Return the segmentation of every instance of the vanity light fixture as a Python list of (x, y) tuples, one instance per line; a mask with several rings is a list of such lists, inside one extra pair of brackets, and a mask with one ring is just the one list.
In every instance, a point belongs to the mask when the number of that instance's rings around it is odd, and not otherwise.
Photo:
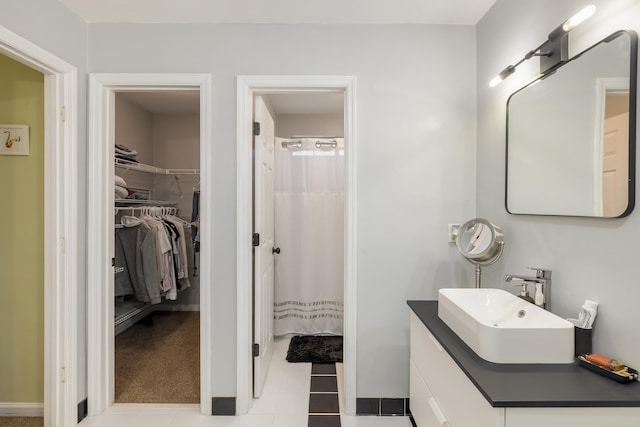
[(548, 34), (548, 39), (535, 49), (531, 50), (519, 61), (514, 65), (509, 65), (490, 81), (490, 86), (494, 87), (511, 75), (519, 65), (535, 56), (540, 57), (540, 73), (544, 75), (559, 64), (568, 61), (568, 33), (581, 23), (593, 15), (596, 9), (595, 5), (589, 5), (573, 16), (561, 24)]

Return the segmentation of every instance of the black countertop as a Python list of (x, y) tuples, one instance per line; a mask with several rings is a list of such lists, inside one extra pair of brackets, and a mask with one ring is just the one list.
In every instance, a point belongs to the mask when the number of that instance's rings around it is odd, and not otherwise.
[(437, 301), (408, 301), (408, 305), (439, 342), (457, 364), (493, 407), (640, 407), (640, 382), (636, 381), (626, 384), (622, 384), (585, 369), (577, 364), (496, 364), (482, 359), (469, 347), (439, 318)]

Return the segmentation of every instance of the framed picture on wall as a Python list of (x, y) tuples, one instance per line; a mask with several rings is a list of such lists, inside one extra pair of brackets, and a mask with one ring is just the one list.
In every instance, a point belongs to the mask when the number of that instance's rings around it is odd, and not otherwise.
[(0, 155), (30, 155), (29, 134), (29, 129), (28, 125), (0, 124)]

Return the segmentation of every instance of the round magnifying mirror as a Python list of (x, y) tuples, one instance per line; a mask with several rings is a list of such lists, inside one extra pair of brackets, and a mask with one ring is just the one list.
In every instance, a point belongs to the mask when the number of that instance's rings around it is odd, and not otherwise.
[(466, 222), (460, 227), (456, 240), (456, 246), (460, 254), (470, 262), (476, 265), (476, 287), (480, 288), (481, 267), (490, 265), (496, 262), (500, 257), (502, 253), (504, 245), (504, 239), (500, 227), (483, 218), (475, 218)]

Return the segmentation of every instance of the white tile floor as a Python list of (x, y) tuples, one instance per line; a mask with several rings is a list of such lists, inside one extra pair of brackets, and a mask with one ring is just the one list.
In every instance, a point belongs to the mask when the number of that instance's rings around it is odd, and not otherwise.
[[(247, 415), (233, 417), (221, 416), (207, 416), (199, 415), (199, 405), (167, 405), (123, 404), (115, 405), (103, 414), (95, 417), (89, 417), (82, 421), (80, 427), (267, 427), (306, 427), (308, 423), (308, 410), (311, 370), (311, 363), (289, 363), (285, 360), (289, 339), (276, 340), (274, 355), (261, 398), (254, 400), (252, 408)], [(399, 417), (351, 416), (341, 413), (341, 427), (412, 427), (407, 417)], [(339, 393), (342, 394), (342, 364), (337, 365)]]

